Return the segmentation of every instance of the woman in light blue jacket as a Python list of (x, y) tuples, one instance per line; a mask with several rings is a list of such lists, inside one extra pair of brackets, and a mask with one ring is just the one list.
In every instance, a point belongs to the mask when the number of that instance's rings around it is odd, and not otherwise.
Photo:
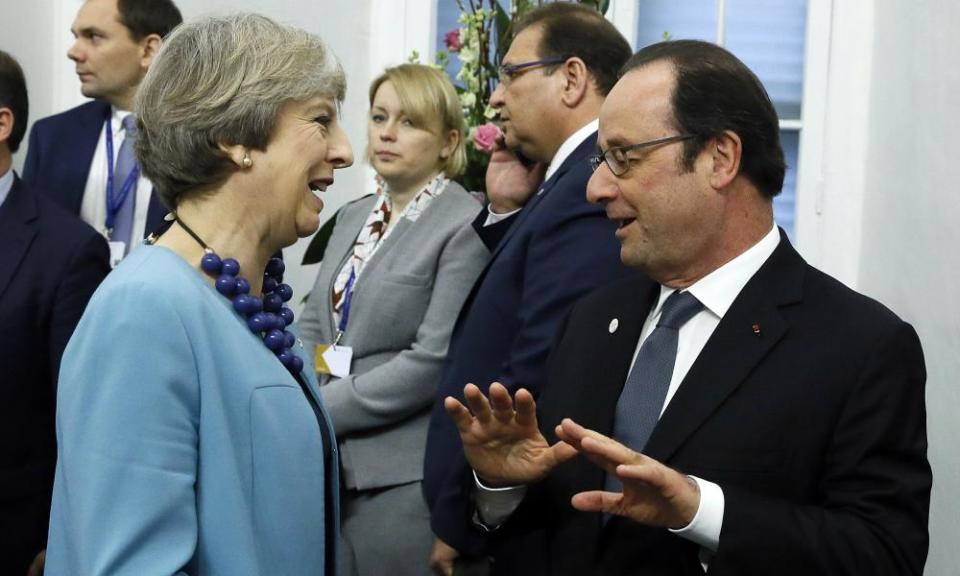
[[(340, 211), (314, 287), (299, 325), (307, 350), (317, 351), (322, 396), (331, 416), (341, 450), (344, 482), (343, 523), (345, 573), (361, 576), (426, 575), (433, 540), (428, 512), (420, 487), (429, 414), (456, 316), (490, 254), (471, 225), (483, 206), (453, 180), (465, 167), (464, 121), (455, 90), (443, 73), (428, 66), (408, 64), (388, 69), (371, 84), (367, 155), (378, 176), (378, 192), (348, 204)], [(344, 351), (353, 352), (348, 364)]]
[(352, 164), (352, 150), (337, 122), (337, 108), (344, 95), (344, 74), (320, 39), (253, 14), (195, 20), (173, 31), (152, 64), (138, 93), (136, 151), (143, 171), (175, 215), (164, 232), (130, 254), (96, 291), (64, 355), (59, 383), (57, 425), (58, 455), (46, 567), (47, 575), (333, 575), (338, 512), (337, 446), (313, 374), (303, 370), (302, 351), (287, 328), (294, 318), (285, 304), (292, 292), (282, 281), (283, 263), (270, 255), (317, 230), (322, 203), (316, 193), (332, 183), (334, 170)]

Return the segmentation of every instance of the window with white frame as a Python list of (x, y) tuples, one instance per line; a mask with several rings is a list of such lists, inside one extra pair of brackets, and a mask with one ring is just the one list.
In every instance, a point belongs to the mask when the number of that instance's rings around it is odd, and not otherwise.
[[(795, 230), (796, 183), (802, 106), (807, 0), (638, 0), (626, 10), (612, 8), (608, 15), (633, 43), (635, 49), (661, 40), (667, 35), (673, 39), (698, 39), (718, 43), (733, 52), (755, 72), (767, 90), (780, 117), (781, 139), (788, 167), (782, 193), (774, 199), (775, 220), (793, 238)], [(444, 49), (444, 34), (457, 27), (458, 5), (457, 0), (437, 0), (437, 49)], [(456, 75), (458, 64), (454, 58), (447, 71)], [(619, 22), (619, 18), (635, 18), (635, 23)]]
[(640, 47), (662, 40), (667, 33), (671, 39), (699, 39), (718, 43), (735, 54), (756, 73), (768, 92), (780, 118), (781, 140), (788, 166), (782, 193), (774, 201), (775, 220), (790, 236), (794, 236), (796, 183), (802, 103), (807, 0), (656, 0), (640, 0), (637, 4), (637, 23), (636, 46)]

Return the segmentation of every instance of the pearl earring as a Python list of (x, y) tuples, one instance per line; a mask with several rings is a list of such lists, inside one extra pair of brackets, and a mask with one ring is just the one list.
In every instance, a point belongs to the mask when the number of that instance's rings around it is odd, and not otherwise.
[(252, 161), (248, 154), (245, 154), (242, 160), (242, 163), (245, 168), (249, 168), (252, 167), (253, 162)]

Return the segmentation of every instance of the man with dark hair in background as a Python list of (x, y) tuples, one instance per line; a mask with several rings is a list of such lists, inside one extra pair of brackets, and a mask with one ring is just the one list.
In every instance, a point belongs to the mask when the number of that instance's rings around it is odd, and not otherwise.
[(575, 3), (551, 3), (530, 11), (522, 20), (501, 65), (498, 85), (489, 104), (498, 111), (505, 141), (492, 157), (486, 178), (490, 205), (479, 214), (474, 224), (493, 256), (470, 293), (455, 326), (428, 433), (423, 484), (437, 541), (430, 563), (436, 573), (449, 574), (458, 551), (468, 558), (486, 555), (485, 538), (471, 528), (472, 506), (460, 479), (469, 472), (455, 427), (443, 413), (442, 398), (448, 395), (460, 395), (466, 383), (488, 384), (495, 379), (514, 389), (524, 387), (537, 393), (544, 378), (544, 362), (556, 332), (571, 303), (591, 290), (632, 273), (619, 262), (613, 224), (605, 218), (602, 208), (586, 201), (586, 184), (591, 172), (586, 158), (596, 149), (597, 114), (621, 67), (631, 54), (628, 42), (602, 14)]
[(644, 274), (600, 289), (576, 303), (564, 323), (548, 363), (547, 380), (536, 404), (531, 394), (492, 384), (486, 397), (475, 385), (465, 390), (469, 410), (452, 397), (444, 404), (459, 429), (469, 461), (483, 484), (506, 488), (513, 495), (487, 507), (478, 491), (478, 520), (503, 539), (540, 530), (545, 547), (528, 549), (523, 574), (580, 575), (848, 575), (920, 576), (926, 559), (931, 472), (926, 455), (924, 356), (915, 330), (889, 310), (805, 263), (773, 220), (772, 201), (782, 186), (785, 170), (776, 113), (758, 78), (732, 54), (713, 44), (690, 40), (654, 44), (633, 55), (601, 109), (597, 156), (587, 195), (616, 223), (622, 261)]
[(12, 158), (25, 134), (28, 115), (27, 91), (22, 69), (11, 56), (0, 50), (0, 397), (4, 398), (0, 406), (0, 574), (23, 576), (33, 562), (33, 574), (39, 574), (46, 540), (56, 453), (54, 420), (56, 385), (62, 353), (94, 290), (109, 271), (107, 244), (96, 231), (23, 183), (12, 170)]
[(114, 265), (149, 232), (161, 223), (165, 210), (152, 190), (152, 184), (140, 174), (132, 150), (136, 122), (131, 112), (133, 97), (164, 37), (183, 19), (171, 0), (86, 0), (78, 12), (71, 30), (76, 39), (66, 55), (75, 62), (83, 95), (95, 100), (36, 122), (31, 131), (24, 169), (24, 181), (47, 194), (67, 210), (78, 215), (110, 240), (111, 260)]

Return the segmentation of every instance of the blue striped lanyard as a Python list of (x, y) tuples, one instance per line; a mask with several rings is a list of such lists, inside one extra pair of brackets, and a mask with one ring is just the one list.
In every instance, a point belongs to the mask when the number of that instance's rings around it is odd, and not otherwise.
[(353, 289), (356, 278), (356, 269), (352, 267), (350, 276), (344, 289), (344, 300), (341, 309), (341, 316), (336, 337), (333, 345), (336, 346), (342, 337), (347, 327), (352, 301)]
[(114, 188), (114, 150), (112, 128), (112, 121), (109, 116), (105, 123), (105, 136), (107, 155), (107, 165), (106, 204), (107, 213), (105, 222), (108, 233), (112, 233), (116, 217), (131, 191), (135, 186), (139, 177), (140, 169), (138, 165), (133, 167), (118, 193)]

